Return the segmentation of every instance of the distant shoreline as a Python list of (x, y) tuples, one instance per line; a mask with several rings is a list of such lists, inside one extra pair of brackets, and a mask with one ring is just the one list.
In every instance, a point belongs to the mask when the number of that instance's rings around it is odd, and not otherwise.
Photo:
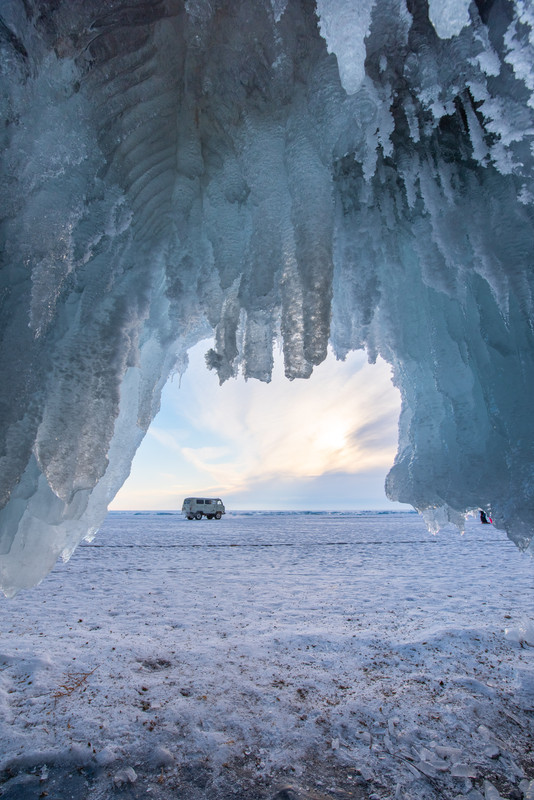
[[(353, 514), (417, 514), (418, 512), (413, 509), (385, 509), (326, 509), (318, 510), (296, 509), (235, 509), (227, 511), (227, 514), (234, 515), (249, 515), (254, 514), (277, 515), (289, 514), (312, 515)], [(110, 509), (107, 514), (165, 515), (181, 515), (182, 511), (177, 508), (173, 509)]]

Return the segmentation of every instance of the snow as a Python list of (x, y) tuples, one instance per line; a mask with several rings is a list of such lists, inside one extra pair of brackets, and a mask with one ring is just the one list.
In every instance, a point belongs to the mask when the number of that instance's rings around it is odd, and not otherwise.
[(0, 793), (3, 798), (33, 798), (35, 791), (92, 800), (132, 790), (132, 797), (179, 798), (272, 798), (285, 787), (287, 798), (403, 798), (413, 800), (532, 797), (534, 773), (532, 726), (534, 679), (532, 562), (498, 530), (469, 517), (464, 536), (452, 527), (430, 535), (419, 514), (403, 512), (314, 513), (230, 512), (220, 521), (189, 522), (178, 512), (111, 512), (93, 542), (83, 544), (67, 564), (61, 564), (38, 586), (0, 604)]
[(469, 3), (465, 0), (322, 0), (316, 5), (298, 0), (193, 0), (92, 2), (3, 0), (0, 12), (0, 254), (0, 373), (0, 586), (8, 595), (34, 584), (100, 526), (160, 405), (161, 391), (170, 377), (187, 369), (187, 352), (206, 337), (215, 340), (206, 360), (222, 382), (238, 374), (269, 382), (274, 344), (281, 346), (288, 379), (307, 378), (332, 349), (338, 359), (363, 348), (371, 362), (383, 357), (402, 398), (398, 452), (386, 484), (389, 498), (420, 509), (432, 530), (454, 520), (461, 528), (466, 512), (483, 507), (522, 550), (533, 541), (534, 418), (531, 407), (534, 360), (533, 316), (534, 189), (533, 12), (528, 0)]

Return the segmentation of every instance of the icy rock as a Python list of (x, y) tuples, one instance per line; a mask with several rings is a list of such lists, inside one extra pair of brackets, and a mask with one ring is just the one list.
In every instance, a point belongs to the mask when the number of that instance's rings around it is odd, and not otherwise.
[(484, 753), (488, 758), (495, 759), (499, 758), (501, 754), (501, 749), (496, 745), (490, 745), (484, 748)]
[(113, 776), (112, 781), (115, 787), (120, 788), (129, 784), (134, 784), (137, 779), (137, 775), (133, 767), (129, 766), (119, 771)]
[(523, 795), (524, 800), (534, 800), (534, 780), (530, 781), (526, 779), (520, 781), (519, 787)]

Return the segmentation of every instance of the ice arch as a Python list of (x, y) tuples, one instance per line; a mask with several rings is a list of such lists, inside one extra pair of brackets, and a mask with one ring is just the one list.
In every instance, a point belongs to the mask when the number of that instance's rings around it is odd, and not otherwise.
[(188, 347), (214, 331), (217, 345), (206, 358), (224, 381), (242, 367), (246, 376), (269, 380), (274, 337), (282, 337), (287, 377), (307, 377), (325, 355), (329, 340), (340, 358), (353, 348), (366, 348), (372, 361), (380, 353), (391, 365), (403, 398), (398, 454), (386, 484), (390, 496), (422, 509), (431, 527), (460, 520), (467, 509), (483, 506), (522, 548), (532, 537), (534, 440), (533, 389), (533, 257), (534, 13), (528, 0), (447, 0), (447, 15), (435, 0), (364, 0), (358, 15), (347, 0), (207, 0), (4, 0), (0, 9), (2, 111), (1, 216), (1, 443), (0, 582), (7, 594), (35, 582), (100, 524), (108, 503), (126, 477), (134, 453), (158, 407), (160, 391), (171, 371), (184, 369)]

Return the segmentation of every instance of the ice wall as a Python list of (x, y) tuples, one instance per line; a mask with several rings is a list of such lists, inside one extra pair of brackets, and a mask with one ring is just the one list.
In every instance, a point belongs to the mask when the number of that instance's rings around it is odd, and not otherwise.
[(213, 332), (217, 343), (206, 359), (224, 381), (241, 368), (247, 376), (269, 381), (274, 339), (282, 337), (287, 377), (304, 379), (325, 356), (329, 340), (340, 358), (356, 347), (389, 360), (403, 399), (397, 458), (386, 483), (389, 496), (420, 508), (433, 530), (451, 519), (461, 525), (465, 510), (483, 506), (522, 548), (530, 544), (534, 511), (533, 318), (533, 262), (534, 10), (527, 0), (361, 0), (188, 0), (4, 0), (0, 6), (1, 166), (1, 440), (0, 583), (7, 595), (42, 579), (60, 554), (67, 557), (81, 539), (97, 529), (158, 406), (161, 389), (172, 371), (185, 369), (187, 348)]

